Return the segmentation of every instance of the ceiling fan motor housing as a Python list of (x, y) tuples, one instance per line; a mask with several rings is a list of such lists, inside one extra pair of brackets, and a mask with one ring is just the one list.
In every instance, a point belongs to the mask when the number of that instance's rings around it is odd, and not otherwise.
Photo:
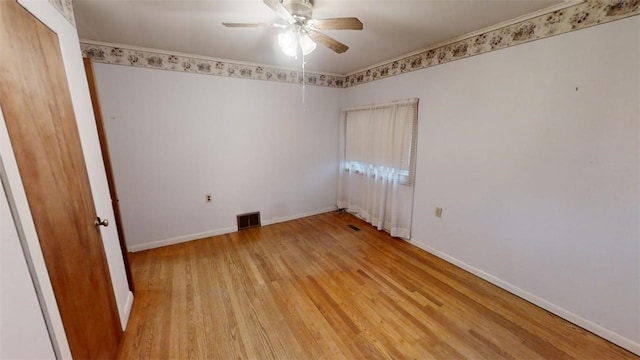
[(311, 0), (282, 0), (282, 3), (285, 7), (292, 15), (308, 19), (312, 18), (313, 4)]

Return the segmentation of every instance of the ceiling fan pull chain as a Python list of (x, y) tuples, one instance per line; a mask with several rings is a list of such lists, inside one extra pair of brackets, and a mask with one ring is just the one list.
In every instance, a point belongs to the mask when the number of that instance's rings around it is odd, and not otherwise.
[[(305, 69), (305, 55), (303, 51), (302, 54), (302, 102), (304, 106), (305, 100), (306, 80)], [(306, 110), (303, 105), (303, 111)]]

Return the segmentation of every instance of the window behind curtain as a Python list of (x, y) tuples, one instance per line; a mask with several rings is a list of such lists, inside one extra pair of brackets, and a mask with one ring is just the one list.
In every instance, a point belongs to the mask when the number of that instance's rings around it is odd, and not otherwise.
[(416, 98), (406, 101), (372, 106), (345, 111), (345, 166), (350, 167), (359, 173), (363, 168), (379, 167), (396, 172), (401, 178), (402, 184), (413, 184), (415, 177), (415, 160), (417, 125), (417, 110), (418, 102)]
[(380, 230), (384, 229), (390, 232), (392, 236), (410, 238), (413, 207), (413, 187), (415, 176), (418, 98), (403, 101), (343, 110), (344, 128), (344, 149), (340, 175), (337, 205), (374, 225)]

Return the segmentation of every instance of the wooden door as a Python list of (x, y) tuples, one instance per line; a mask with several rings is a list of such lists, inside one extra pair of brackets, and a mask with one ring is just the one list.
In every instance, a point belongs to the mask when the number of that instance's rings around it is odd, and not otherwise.
[(0, 102), (21, 177), (71, 352), (74, 358), (116, 358), (122, 332), (99, 228), (94, 225), (96, 214), (70, 95), (57, 36), (49, 29), (14, 1), (0, 1)]
[(135, 291), (134, 287), (133, 278), (131, 273), (127, 247), (119, 204), (119, 198), (118, 196), (110, 158), (110, 155), (102, 113), (94, 74), (92, 61), (88, 58), (84, 58), (83, 60), (88, 84), (94, 113), (104, 165), (108, 183), (115, 220), (126, 273), (129, 287), (131, 291)]

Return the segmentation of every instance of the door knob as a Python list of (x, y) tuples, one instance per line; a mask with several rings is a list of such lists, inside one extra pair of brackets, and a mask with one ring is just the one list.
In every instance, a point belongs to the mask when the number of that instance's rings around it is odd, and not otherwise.
[(97, 226), (102, 226), (107, 227), (109, 225), (109, 221), (106, 219), (102, 219), (102, 221), (100, 217), (97, 217), (95, 221), (94, 220), (94, 225)]

